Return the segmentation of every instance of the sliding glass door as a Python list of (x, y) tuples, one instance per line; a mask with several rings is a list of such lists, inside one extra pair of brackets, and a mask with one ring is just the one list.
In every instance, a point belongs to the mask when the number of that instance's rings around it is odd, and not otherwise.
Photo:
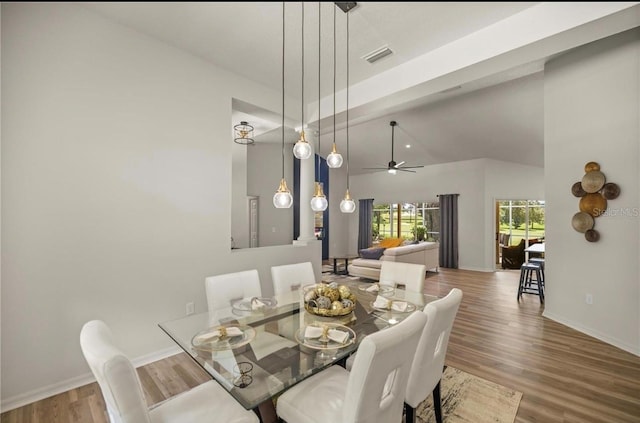
[(502, 247), (519, 246), (526, 248), (530, 243), (544, 241), (545, 233), (545, 202), (542, 200), (500, 200), (496, 202), (496, 264), (500, 265), (502, 262)]

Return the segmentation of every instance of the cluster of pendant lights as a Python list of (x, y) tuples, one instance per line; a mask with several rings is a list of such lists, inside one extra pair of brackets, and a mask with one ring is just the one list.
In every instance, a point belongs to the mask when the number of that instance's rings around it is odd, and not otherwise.
[[(285, 64), (284, 60), (285, 44), (285, 2), (283, 2), (282, 10), (283, 32), (282, 81), (282, 178), (278, 189), (273, 199), (274, 207), (279, 208), (289, 208), (293, 203), (293, 198), (286, 184), (284, 176), (284, 97), (284, 76)], [(312, 149), (305, 137), (304, 124), (304, 2), (302, 2), (302, 120), (300, 138), (293, 147), (293, 152), (296, 158), (303, 160), (312, 157)], [(349, 79), (349, 15), (347, 12), (347, 45), (346, 49), (347, 55), (347, 87), (346, 91), (347, 121), (346, 130), (347, 152), (347, 188), (344, 199), (340, 202), (340, 210), (344, 213), (353, 213), (356, 207), (355, 202), (350, 196), (349, 191), (349, 134), (348, 119), (349, 97), (348, 93)], [(333, 95), (333, 121), (334, 125), (333, 134), (333, 144), (331, 153), (326, 157), (327, 165), (331, 168), (338, 168), (342, 166), (343, 159), (336, 147), (335, 136), (335, 95), (336, 87), (335, 83), (336, 77), (336, 11), (334, 6), (334, 23), (333, 28), (334, 32)], [(328, 203), (320, 182), (315, 181), (315, 193), (310, 202), (312, 210), (318, 212), (326, 210)], [(321, 1), (318, 5), (318, 125), (320, 125), (321, 116), (320, 111), (320, 67), (321, 13)], [(316, 179), (319, 179), (320, 158), (316, 167)], [(320, 127), (318, 127), (318, 157), (320, 152)]]

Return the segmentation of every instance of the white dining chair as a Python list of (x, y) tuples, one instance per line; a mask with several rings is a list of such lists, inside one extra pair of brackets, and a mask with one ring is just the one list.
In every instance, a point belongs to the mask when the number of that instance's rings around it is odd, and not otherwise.
[(426, 275), (426, 266), (418, 264), (390, 261), (382, 261), (380, 270), (379, 285), (391, 285), (395, 286), (400, 285), (405, 285), (405, 290), (422, 293), (424, 291), (424, 287)]
[(205, 285), (208, 308), (209, 312), (231, 307), (232, 301), (243, 298), (260, 297), (262, 292), (260, 282), (258, 271), (256, 269), (205, 277)]
[(87, 362), (101, 389), (111, 423), (195, 423), (221, 421), (239, 423), (258, 423), (259, 419), (254, 412), (246, 410), (215, 381), (206, 382), (190, 390), (169, 399), (151, 408), (147, 407), (141, 383), (136, 370), (131, 362), (118, 348), (114, 343), (111, 331), (103, 321), (93, 320), (86, 323), (81, 330), (80, 341), (82, 351)]
[(275, 266), (271, 266), (271, 271), (274, 293), (278, 295), (298, 289), (302, 286), (316, 283), (314, 270), (311, 262), (303, 262), (294, 264)]
[(357, 356), (350, 372), (339, 366), (333, 366), (293, 386), (278, 398), (276, 410), (279, 417), (290, 423), (332, 422), (353, 423), (380, 423), (401, 422), (408, 374), (421, 332), (426, 322), (426, 314), (417, 312), (413, 314), (394, 326), (366, 336), (360, 343)]
[[(258, 271), (254, 270), (243, 271), (207, 277), (205, 280), (205, 285), (208, 308), (210, 315), (210, 324), (215, 325), (221, 322), (217, 319), (220, 317), (229, 317), (228, 315), (220, 316), (215, 312), (231, 307), (233, 301), (244, 298), (261, 297), (262, 293)], [(297, 345), (294, 342), (278, 334), (268, 332), (263, 328), (256, 328), (256, 336), (251, 343), (252, 350), (257, 360), (260, 360), (269, 355), (284, 348), (291, 348)]]
[(414, 423), (416, 419), (416, 407), (432, 393), (435, 413), (437, 423), (442, 423), (440, 384), (444, 368), (444, 363), (450, 335), (457, 312), (463, 295), (461, 290), (454, 288), (445, 297), (427, 304), (423, 312), (427, 317), (427, 322), (422, 333), (413, 359), (406, 392), (405, 401), (406, 423)]

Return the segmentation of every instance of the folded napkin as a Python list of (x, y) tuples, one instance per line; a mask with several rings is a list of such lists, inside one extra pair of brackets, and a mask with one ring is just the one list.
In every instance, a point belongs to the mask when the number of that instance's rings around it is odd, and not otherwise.
[(366, 291), (371, 293), (380, 291), (379, 290), (379, 285), (377, 284), (373, 284), (372, 286), (368, 287), (365, 289)]
[(226, 327), (222, 328), (222, 332), (220, 329), (211, 331), (204, 334), (199, 335), (193, 340), (200, 343), (205, 342), (211, 341), (215, 338), (222, 338), (223, 336), (230, 337), (240, 336), (243, 334), (242, 330), (238, 327)]
[(258, 310), (264, 308), (267, 304), (262, 301), (258, 298), (257, 297), (253, 297), (250, 302), (251, 304), (251, 309), (254, 310)]
[(390, 300), (382, 296), (378, 295), (374, 303), (373, 304), (374, 308), (384, 309), (402, 312), (406, 311), (407, 307), (408, 307), (408, 303), (403, 301)]
[[(336, 329), (329, 329), (327, 334), (328, 338), (335, 342), (343, 344), (347, 339), (350, 333)], [(305, 330), (305, 338), (318, 338), (322, 336), (324, 331), (323, 327), (307, 326)]]

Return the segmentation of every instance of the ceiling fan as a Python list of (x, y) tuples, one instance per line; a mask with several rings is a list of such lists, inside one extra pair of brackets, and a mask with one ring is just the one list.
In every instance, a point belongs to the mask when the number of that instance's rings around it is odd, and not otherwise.
[(396, 163), (394, 159), (394, 128), (398, 123), (395, 121), (391, 121), (390, 126), (392, 127), (391, 148), (391, 160), (386, 168), (379, 167), (375, 168), (363, 168), (369, 170), (387, 170), (391, 174), (395, 174), (399, 171), (415, 173), (415, 171), (410, 169), (421, 168), (425, 166), (421, 165), (413, 166), (408, 166), (402, 167), (405, 163), (405, 161), (401, 161), (400, 163)]

